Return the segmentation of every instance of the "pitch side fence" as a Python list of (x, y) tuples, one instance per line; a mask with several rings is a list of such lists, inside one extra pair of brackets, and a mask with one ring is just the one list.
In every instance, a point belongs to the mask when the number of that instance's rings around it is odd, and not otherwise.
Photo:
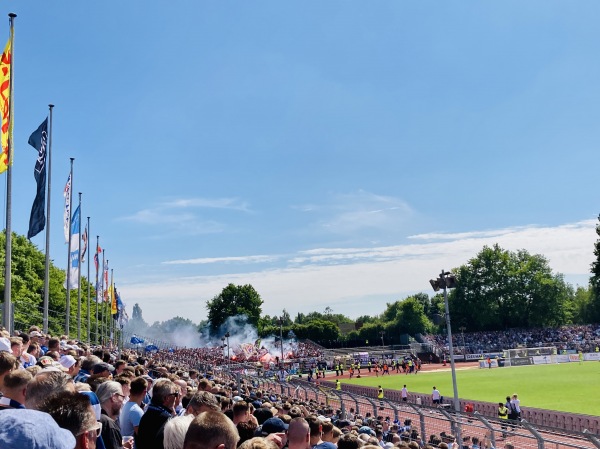
[[(245, 384), (268, 393), (275, 393), (304, 402), (312, 402), (322, 408), (328, 407), (340, 412), (342, 416), (360, 415), (364, 417), (369, 413), (373, 417), (383, 416), (402, 423), (407, 419), (411, 420), (413, 429), (417, 430), (421, 439), (428, 442), (430, 435), (438, 435), (443, 432), (456, 436), (459, 442), (463, 436), (477, 436), (483, 441), (486, 437), (488, 445), (494, 448), (502, 448), (508, 443), (519, 449), (547, 448), (556, 449), (600, 449), (600, 440), (598, 436), (600, 425), (599, 417), (539, 410), (529, 408), (523, 412), (523, 422), (507, 422), (496, 419), (497, 405), (475, 401), (460, 401), (461, 410), (465, 410), (466, 404), (473, 405), (474, 412), (470, 413), (453, 411), (450, 404), (444, 404), (440, 408), (434, 407), (429, 395), (410, 394), (406, 403), (401, 402), (400, 391), (387, 390), (383, 401), (377, 399), (377, 392), (375, 388), (343, 384), (341, 390), (336, 390), (334, 382), (322, 381), (318, 383), (295, 379), (289, 382), (280, 382), (258, 376), (246, 369), (234, 371), (222, 370), (221, 374), (238, 385), (238, 389)], [(504, 431), (502, 424), (508, 424), (508, 428)]]

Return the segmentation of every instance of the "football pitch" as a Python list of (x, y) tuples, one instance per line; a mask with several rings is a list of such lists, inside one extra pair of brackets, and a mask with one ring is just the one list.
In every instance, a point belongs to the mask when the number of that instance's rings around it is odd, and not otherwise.
[[(505, 401), (506, 396), (517, 393), (523, 409), (529, 407), (600, 416), (600, 405), (598, 399), (600, 391), (600, 363), (591, 361), (580, 363), (572, 363), (486, 369), (461, 369), (461, 365), (457, 364), (456, 374), (459, 397), (464, 400), (473, 400), (497, 403)], [(384, 390), (400, 390), (405, 383), (409, 392), (416, 393), (431, 394), (434, 385), (446, 399), (453, 397), (453, 384), (450, 370), (447, 371), (423, 371), (416, 375), (394, 374), (383, 377), (363, 377), (349, 380), (347, 374), (340, 378), (342, 383), (370, 386), (376, 387), (380, 384)]]

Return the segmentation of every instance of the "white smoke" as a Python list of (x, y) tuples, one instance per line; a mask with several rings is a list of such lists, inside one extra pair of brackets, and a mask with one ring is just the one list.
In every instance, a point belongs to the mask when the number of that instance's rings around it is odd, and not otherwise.
[[(281, 357), (282, 350), (278, 335), (261, 338), (253, 325), (248, 322), (248, 318), (244, 315), (238, 315), (227, 319), (216, 332), (210, 334), (210, 325), (200, 330), (194, 325), (179, 325), (168, 333), (158, 333), (151, 327), (137, 333), (138, 337), (145, 339), (145, 344), (155, 344), (160, 347), (200, 348), (223, 347), (224, 355), (228, 351), (224, 345), (229, 344), (229, 355), (233, 356), (241, 351), (241, 345), (258, 343), (257, 349), (264, 348), (274, 357)], [(285, 355), (293, 351), (296, 341), (295, 336), (291, 332), (290, 335), (283, 335), (283, 351)], [(229, 338), (224, 336), (229, 332)]]

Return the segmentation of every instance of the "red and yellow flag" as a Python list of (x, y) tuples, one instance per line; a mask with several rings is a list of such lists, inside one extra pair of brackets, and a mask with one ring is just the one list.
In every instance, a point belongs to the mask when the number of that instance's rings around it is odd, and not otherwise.
[(114, 284), (114, 280), (112, 270), (111, 272), (111, 279), (110, 284), (109, 293), (111, 312), (112, 315), (116, 315), (118, 311), (117, 308), (117, 302), (115, 292)]
[(111, 314), (115, 316), (118, 312), (117, 301), (115, 289), (113, 284), (111, 284), (111, 290), (110, 294), (111, 298)]
[(8, 168), (9, 163), (12, 163), (12, 158), (9, 162), (9, 146), (12, 142), (12, 133), (13, 129), (12, 116), (12, 102), (10, 97), (11, 93), (10, 84), (10, 78), (12, 58), (11, 39), (9, 39), (0, 60), (0, 112), (2, 117), (1, 126), (1, 146), (2, 152), (0, 155), (0, 173), (5, 172)]

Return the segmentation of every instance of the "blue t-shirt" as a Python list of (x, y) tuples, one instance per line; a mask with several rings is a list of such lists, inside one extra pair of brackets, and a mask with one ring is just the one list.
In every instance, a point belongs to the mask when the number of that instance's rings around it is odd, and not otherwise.
[(138, 404), (130, 401), (125, 403), (121, 411), (119, 419), (120, 424), (121, 432), (123, 436), (134, 436), (134, 427), (138, 427), (144, 412)]
[(314, 446), (313, 445), (313, 449), (337, 449), (337, 446), (334, 444), (330, 442), (323, 442)]

